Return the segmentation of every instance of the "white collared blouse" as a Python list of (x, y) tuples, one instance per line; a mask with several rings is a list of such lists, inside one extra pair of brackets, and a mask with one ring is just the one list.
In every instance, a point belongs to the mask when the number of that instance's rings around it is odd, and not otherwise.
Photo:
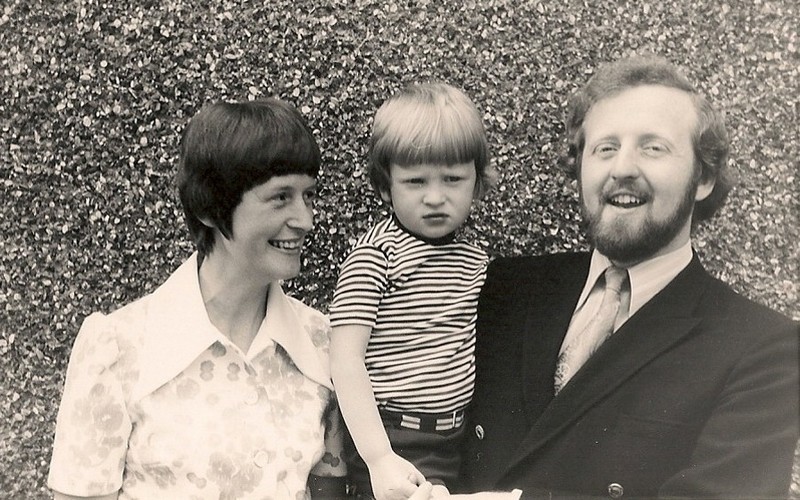
[(341, 457), (341, 426), (329, 374), (328, 356), (329, 326), (323, 314), (284, 294), (277, 282), (270, 285), (266, 316), (248, 352), (242, 352), (210, 323), (201, 297), (197, 273), (197, 258), (194, 254), (155, 292), (108, 315), (93, 314), (84, 321), (73, 348), (58, 416), (48, 484), (52, 490), (75, 496), (97, 496), (119, 491), (120, 498), (223, 498), (227, 499), (306, 498), (308, 474), (339, 476), (346, 474)]

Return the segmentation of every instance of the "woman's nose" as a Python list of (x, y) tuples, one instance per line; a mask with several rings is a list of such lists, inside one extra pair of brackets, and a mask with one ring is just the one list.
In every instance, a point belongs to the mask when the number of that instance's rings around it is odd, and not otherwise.
[(297, 204), (294, 215), (289, 224), (294, 228), (303, 230), (307, 233), (313, 229), (314, 221), (314, 216), (312, 207), (303, 201)]

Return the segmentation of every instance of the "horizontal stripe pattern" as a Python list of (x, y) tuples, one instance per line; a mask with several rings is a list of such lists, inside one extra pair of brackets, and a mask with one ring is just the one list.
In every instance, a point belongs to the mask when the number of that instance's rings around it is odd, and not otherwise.
[(361, 325), (373, 328), (366, 352), (365, 361), (378, 405), (386, 410), (402, 412), (445, 413), (462, 409), (470, 403), (474, 382), (475, 325), (478, 297), (485, 278), (488, 256), (480, 248), (460, 240), (435, 246), (408, 233), (389, 218), (376, 225), (358, 241), (343, 263), (330, 311), (331, 326)]

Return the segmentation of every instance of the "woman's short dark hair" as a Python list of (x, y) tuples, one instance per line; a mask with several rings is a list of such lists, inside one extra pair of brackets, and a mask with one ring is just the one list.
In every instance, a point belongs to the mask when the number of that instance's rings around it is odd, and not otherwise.
[(304, 174), (316, 179), (321, 163), (319, 148), (305, 120), (293, 106), (278, 99), (271, 98), (261, 101), (211, 104), (205, 107), (191, 119), (182, 136), (178, 177), (178, 189), (189, 230), (201, 257), (210, 253), (214, 246), (214, 230), (209, 224), (218, 229), (227, 238), (232, 238), (232, 215), (241, 201), (243, 193), (275, 176), (294, 174)]
[(692, 135), (693, 148), (698, 170), (698, 178), (704, 180), (715, 180), (714, 188), (709, 196), (695, 204), (693, 221), (698, 222), (711, 218), (723, 204), (733, 182), (727, 163), (729, 147), (728, 137), (723, 118), (680, 72), (664, 58), (653, 56), (635, 56), (600, 66), (597, 72), (586, 85), (572, 96), (568, 104), (566, 130), (569, 143), (567, 167), (576, 179), (579, 172), (585, 139), (583, 125), (587, 113), (599, 101), (614, 96), (627, 89), (645, 85), (658, 85), (681, 90), (689, 94), (695, 106), (698, 118), (697, 126)]

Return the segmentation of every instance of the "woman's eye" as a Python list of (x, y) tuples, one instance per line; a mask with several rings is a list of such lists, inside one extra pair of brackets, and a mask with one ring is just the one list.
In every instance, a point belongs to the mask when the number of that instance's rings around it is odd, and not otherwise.
[(284, 203), (288, 201), (289, 199), (289, 194), (285, 192), (280, 192), (271, 197), (270, 200), (279, 203)]

